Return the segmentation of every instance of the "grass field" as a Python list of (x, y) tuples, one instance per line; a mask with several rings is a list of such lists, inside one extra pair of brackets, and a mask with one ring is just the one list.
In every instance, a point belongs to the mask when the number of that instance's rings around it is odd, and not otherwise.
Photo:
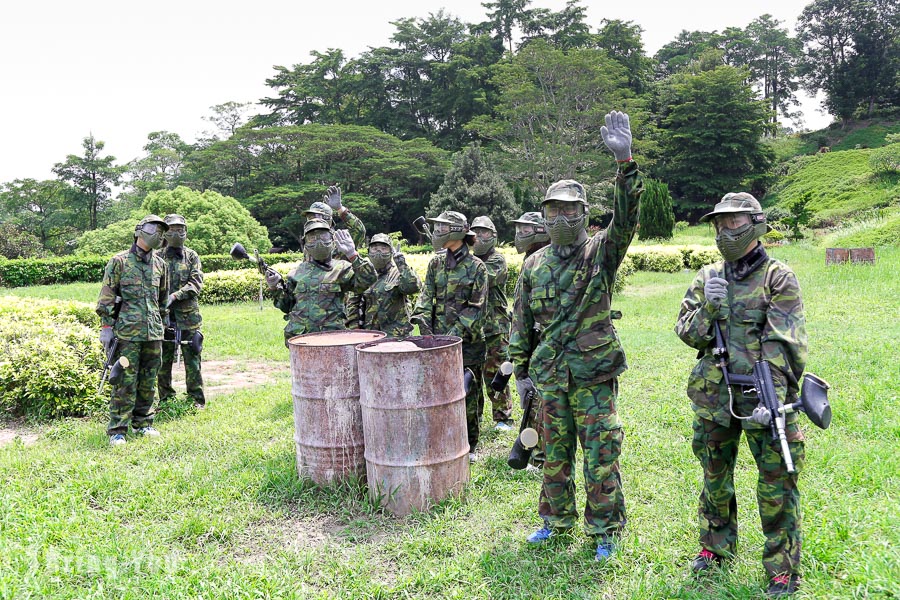
[[(273, 384), (211, 398), (207, 411), (158, 421), (161, 440), (135, 439), (115, 451), (108, 446), (102, 421), (70, 420), (48, 425), (35, 445), (12, 444), (0, 449), (0, 598), (636, 598), (760, 598), (765, 585), (760, 559), (763, 540), (755, 503), (755, 468), (744, 445), (736, 474), (741, 527), (739, 555), (729, 570), (698, 581), (688, 574), (688, 563), (697, 551), (696, 499), (701, 474), (690, 448), (692, 411), (683, 390), (695, 356), (672, 332), (678, 305), (694, 273), (637, 273), (613, 304), (625, 314), (617, 324), (631, 367), (621, 378), (620, 412), (627, 431), (621, 463), (630, 523), (617, 557), (605, 566), (593, 562), (593, 548), (580, 531), (539, 548), (528, 547), (523, 538), (540, 524), (536, 511), (539, 480), (529, 473), (511, 471), (504, 462), (514, 435), (496, 433), (484, 422), (484, 457), (475, 464), (465, 498), (446, 501), (430, 512), (401, 519), (384, 513), (368, 501), (361, 483), (323, 490), (296, 477), (289, 376), (279, 375)], [(796, 246), (772, 251), (796, 270), (804, 291), (810, 341), (809, 369), (831, 382), (834, 424), (825, 432), (804, 421), (808, 456), (800, 481), (804, 511), (803, 587), (797, 598), (898, 598), (900, 592), (900, 367), (896, 356), (900, 334), (900, 249), (885, 249), (875, 266), (824, 266), (824, 249)], [(249, 304), (205, 307), (206, 357), (287, 363), (278, 311)], [(18, 295), (96, 300), (96, 284), (4, 290)]]

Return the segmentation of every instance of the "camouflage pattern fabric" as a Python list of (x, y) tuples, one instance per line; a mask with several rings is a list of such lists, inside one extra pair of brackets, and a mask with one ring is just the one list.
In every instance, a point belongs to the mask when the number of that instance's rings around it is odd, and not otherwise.
[(578, 518), (573, 471), (576, 449), (579, 442), (583, 451), (586, 498), (584, 518), (586, 535), (596, 538), (605, 538), (619, 534), (626, 524), (624, 496), (618, 462), (624, 435), (616, 410), (617, 379), (613, 378), (597, 384), (578, 386), (553, 384), (537, 387), (543, 402), (543, 437), (545, 457), (539, 507), (540, 516), (554, 529), (568, 529), (574, 527)]
[(465, 402), (469, 451), (473, 453), (476, 451), (480, 433), (480, 429), (484, 407), (484, 397), (479, 385), (483, 376), (483, 370), (481, 364), (474, 364), (466, 366), (472, 371), (474, 376), (472, 384), (466, 395)]
[(377, 273), (368, 259), (357, 256), (352, 263), (344, 260), (332, 259), (328, 265), (309, 260), (301, 262), (285, 281), (285, 288), (278, 288), (274, 294), (274, 305), (285, 313), (287, 322), (284, 332), (286, 345), (289, 338), (297, 335), (314, 332), (345, 329), (345, 314), (344, 297), (347, 292), (361, 293), (377, 280)]
[[(204, 407), (206, 403), (203, 387), (201, 360), (201, 355), (193, 350), (189, 343), (182, 343), (180, 347), (181, 359), (185, 369), (185, 375), (186, 393), (194, 402)], [(162, 349), (161, 364), (158, 375), (159, 401), (162, 403), (174, 400), (176, 392), (172, 384), (172, 371), (175, 358), (175, 342), (163, 342)], [(182, 339), (186, 342), (190, 341), (193, 331), (185, 330), (182, 335)]]
[(607, 229), (582, 242), (567, 259), (552, 245), (534, 253), (524, 262), (515, 300), (509, 350), (516, 378), (531, 377), (543, 402), (544, 439), (546, 458), (539, 512), (553, 528), (573, 527), (575, 518), (574, 487), (570, 472), (575, 459), (576, 437), (582, 441), (588, 507), (585, 512), (586, 530), (592, 536), (612, 535), (625, 524), (625, 511), (617, 460), (623, 434), (615, 409), (616, 377), (627, 368), (624, 352), (611, 321), (610, 303), (616, 272), (634, 235), (638, 223), (639, 201), (643, 186), (636, 162), (620, 162), (614, 194), (614, 216)]
[[(737, 541), (736, 505), (733, 474), (741, 430), (745, 432), (759, 472), (757, 499), (766, 541), (762, 562), (770, 576), (783, 573), (796, 573), (799, 567), (801, 546), (799, 492), (797, 488), (797, 474), (790, 474), (785, 470), (779, 446), (772, 439), (768, 428), (747, 420), (738, 421), (730, 415), (727, 387), (712, 355), (715, 343), (714, 320), (721, 319), (729, 355), (729, 370), (735, 374), (749, 375), (756, 360), (769, 360), (779, 402), (794, 401), (798, 392), (796, 383), (805, 367), (807, 356), (807, 340), (803, 307), (799, 285), (793, 272), (784, 264), (765, 255), (760, 244), (752, 253), (762, 262), (755, 269), (738, 279), (737, 273), (742, 261), (709, 265), (701, 269), (684, 297), (675, 330), (683, 342), (700, 351), (701, 355), (689, 378), (687, 391), (695, 414), (693, 449), (703, 468), (704, 481), (700, 499), (700, 539), (702, 546), (720, 555), (735, 554)], [(786, 416), (787, 437), (798, 472), (805, 456), (804, 441), (795, 412)], [(706, 302), (703, 289), (707, 280), (715, 275), (729, 281), (727, 301), (718, 308)], [(758, 404), (756, 394), (733, 387), (734, 409), (739, 416), (748, 416)]]
[[(96, 311), (103, 326), (113, 326), (114, 335), (121, 341), (155, 341), (163, 339), (168, 284), (166, 262), (155, 251), (143, 251), (135, 243), (130, 250), (119, 253), (112, 257), (106, 266)], [(123, 299), (118, 318), (114, 323), (113, 318), (115, 299), (117, 295)]]
[(406, 337), (412, 332), (413, 326), (410, 321), (410, 296), (419, 292), (421, 285), (419, 277), (409, 265), (403, 262), (401, 268), (391, 263), (384, 272), (379, 274), (377, 280), (360, 296), (365, 313), (359, 328), (385, 332), (392, 337)]
[(158, 372), (161, 361), (161, 341), (128, 341), (120, 340), (116, 357), (125, 356), (129, 362), (129, 367), (124, 370), (123, 378), (119, 385), (113, 388), (110, 404), (110, 419), (107, 429), (107, 435), (126, 434), (129, 424), (135, 429), (152, 426), (154, 417), (154, 398)]
[(492, 407), (492, 417), (494, 422), (512, 424), (512, 406), (509, 387), (497, 395), (490, 387), (490, 382), (502, 363), (506, 360), (510, 322), (507, 296), (505, 291), (508, 278), (508, 266), (502, 254), (492, 249), (488, 254), (477, 257), (484, 262), (488, 275), (488, 300), (483, 327), (486, 343), (486, 360), (483, 371), (485, 393), (489, 395)]

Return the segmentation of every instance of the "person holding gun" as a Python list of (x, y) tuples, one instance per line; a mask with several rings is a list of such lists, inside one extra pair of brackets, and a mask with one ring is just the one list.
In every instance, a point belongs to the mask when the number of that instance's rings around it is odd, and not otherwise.
[[(137, 434), (153, 437), (159, 436), (159, 432), (153, 428), (155, 387), (161, 362), (161, 349), (167, 312), (168, 284), (166, 261), (155, 251), (162, 246), (164, 233), (168, 230), (167, 222), (155, 215), (147, 215), (135, 226), (132, 248), (114, 255), (106, 266), (96, 311), (101, 320), (100, 340), (109, 359), (126, 358), (127, 365), (120, 380), (114, 387), (110, 402), (110, 420), (107, 431), (112, 447), (126, 444), (125, 436), (130, 425)], [(109, 356), (114, 345), (118, 356)], [(121, 299), (117, 308), (117, 299)]]
[[(774, 597), (792, 594), (798, 587), (801, 552), (799, 474), (789, 472), (790, 457), (783, 457), (779, 440), (773, 440), (769, 428), (771, 415), (759, 402), (757, 392), (727, 384), (720, 353), (727, 357), (727, 371), (737, 377), (752, 375), (756, 361), (767, 361), (778, 403), (795, 400), (807, 357), (807, 342), (804, 313), (799, 284), (792, 270), (782, 262), (769, 257), (759, 240), (767, 231), (766, 219), (759, 203), (750, 193), (727, 193), (701, 221), (715, 224), (716, 244), (725, 260), (701, 268), (683, 299), (675, 330), (682, 341), (698, 351), (699, 361), (690, 375), (687, 391), (695, 415), (692, 448), (703, 470), (703, 486), (699, 497), (700, 550), (691, 567), (698, 574), (724, 564), (735, 556), (738, 536), (737, 509), (733, 476), (741, 434), (745, 434), (758, 470), (757, 499), (764, 536), (763, 565), (769, 578), (767, 594)], [(785, 415), (784, 430), (795, 471), (799, 471), (805, 458), (804, 441), (795, 412)]]
[(199, 309), (198, 297), (203, 287), (203, 274), (199, 255), (193, 250), (185, 246), (187, 227), (184, 217), (177, 214), (168, 214), (164, 219), (169, 228), (164, 237), (166, 244), (163, 254), (168, 270), (168, 294), (167, 305), (169, 309), (165, 339), (162, 348), (162, 361), (158, 376), (160, 404), (174, 400), (176, 393), (172, 385), (172, 373), (173, 363), (180, 352), (184, 362), (186, 390), (196, 408), (202, 409), (206, 406), (201, 368), (201, 356), (203, 336), (200, 330), (202, 319)]
[(614, 216), (607, 229), (589, 238), (586, 229), (589, 205), (584, 186), (575, 180), (561, 180), (548, 187), (542, 205), (551, 245), (528, 258), (523, 265), (514, 310), (509, 349), (520, 399), (535, 391), (543, 402), (543, 439), (546, 456), (538, 511), (545, 524), (526, 538), (529, 543), (539, 544), (575, 526), (577, 519), (573, 468), (579, 440), (583, 449), (586, 496), (585, 529), (596, 545), (595, 560), (605, 561), (616, 551), (616, 540), (626, 524), (625, 505), (618, 460), (624, 435), (617, 411), (618, 377), (627, 367), (624, 353), (611, 320), (611, 295), (617, 272), (638, 225), (639, 200), (643, 190), (642, 180), (631, 154), (632, 137), (628, 115), (617, 111), (607, 114), (600, 134), (618, 163), (614, 200)]
[(410, 321), (410, 297), (420, 291), (421, 281), (413, 269), (408, 265), (399, 245), (393, 246), (390, 237), (386, 234), (381, 233), (373, 236), (369, 244), (368, 256), (378, 276), (377, 280), (362, 294), (358, 296), (361, 300), (362, 318), (356, 322), (358, 328), (385, 332), (388, 336), (399, 338), (407, 336), (411, 333), (413, 327)]
[[(274, 292), (274, 305), (285, 313), (288, 321), (284, 329), (285, 343), (292, 337), (306, 333), (345, 329), (345, 308), (344, 297), (347, 292), (361, 293), (376, 281), (377, 274), (369, 259), (360, 257), (349, 232), (345, 230), (333, 231), (325, 221), (313, 218), (304, 225), (304, 251), (308, 258), (300, 263), (284, 282), (280, 273), (270, 268), (266, 272), (265, 279), (270, 290)], [(339, 250), (346, 260), (332, 258), (335, 250)]]
[(425, 281), (414, 308), (411, 323), (418, 325), (421, 335), (452, 335), (462, 338), (463, 366), (473, 372), (472, 383), (467, 389), (465, 400), (470, 462), (475, 462), (479, 436), (482, 405), (481, 374), (486, 352), (483, 325), (488, 293), (488, 274), (484, 263), (471, 253), (470, 247), (475, 241), (475, 235), (470, 230), (466, 217), (457, 211), (444, 211), (436, 218), (427, 219), (433, 226), (431, 237), (436, 254), (428, 264)]

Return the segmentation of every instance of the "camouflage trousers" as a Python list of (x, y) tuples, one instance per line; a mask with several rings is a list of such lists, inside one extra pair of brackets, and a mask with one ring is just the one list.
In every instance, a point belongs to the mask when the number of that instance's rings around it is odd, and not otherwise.
[[(183, 343), (180, 347), (181, 359), (184, 365), (185, 373), (185, 381), (187, 394), (196, 404), (205, 405), (201, 367), (201, 354), (194, 351), (190, 344)], [(174, 399), (177, 393), (172, 385), (172, 371), (175, 358), (175, 342), (162, 342), (162, 361), (158, 376), (158, 383), (160, 404)], [(193, 335), (193, 331), (185, 330), (182, 335), (188, 339)]]
[[(786, 427), (790, 450), (798, 473), (790, 474), (786, 471), (778, 443), (773, 441), (768, 428), (744, 430), (750, 450), (758, 467), (757, 499), (763, 532), (766, 539), (763, 550), (763, 566), (770, 577), (786, 573), (797, 573), (799, 569), (802, 542), (800, 529), (801, 523), (800, 495), (797, 487), (798, 475), (805, 458), (804, 442), (795, 417)], [(699, 501), (700, 546), (720, 556), (732, 556), (736, 553), (738, 536), (737, 507), (733, 476), (742, 429), (739, 421), (733, 418), (729, 428), (704, 419), (694, 419), (692, 448), (703, 468), (704, 481)]]
[(130, 424), (135, 429), (153, 425), (154, 410), (153, 406), (158, 373), (161, 361), (161, 341), (134, 342), (119, 340), (117, 357), (124, 356), (128, 359), (129, 367), (125, 369), (121, 383), (113, 389), (110, 401), (110, 420), (107, 430), (107, 435), (126, 434)]
[(551, 529), (566, 529), (574, 527), (578, 518), (576, 507), (573, 471), (577, 445), (580, 441), (584, 458), (583, 469), (586, 489), (585, 532), (593, 538), (604, 538), (619, 534), (626, 524), (624, 496), (618, 461), (624, 436), (616, 411), (617, 379), (613, 378), (602, 383), (579, 387), (568, 377), (567, 386), (553, 385), (538, 387), (538, 394), (543, 400), (543, 437), (545, 457), (539, 512)]
[(537, 445), (532, 451), (529, 463), (537, 467), (542, 467), (545, 461), (543, 434), (543, 400), (536, 394), (531, 404), (529, 413), (526, 420), (526, 426), (535, 429), (538, 435), (538, 441)]
[(465, 401), (467, 428), (469, 447), (469, 452), (475, 452), (479, 439), (480, 427), (482, 415), (484, 407), (484, 398), (481, 390), (482, 372), (482, 364), (463, 365), (474, 373), (474, 378), (471, 386), (465, 397)]
[(483, 386), (491, 401), (492, 407), (492, 418), (495, 423), (503, 422), (512, 425), (512, 407), (509, 386), (499, 393), (495, 392), (490, 386), (491, 381), (500, 368), (501, 364), (506, 360), (508, 343), (508, 336), (502, 334), (486, 338), (486, 358), (483, 368), (483, 374), (479, 382), (483, 381)]

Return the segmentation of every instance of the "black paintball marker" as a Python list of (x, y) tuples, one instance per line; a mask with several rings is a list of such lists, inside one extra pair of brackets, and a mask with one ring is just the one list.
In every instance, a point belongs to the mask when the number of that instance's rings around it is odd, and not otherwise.
[(170, 309), (170, 312), (167, 318), (167, 326), (164, 332), (164, 342), (175, 342), (175, 349), (174, 362), (179, 364), (182, 339), (182, 330), (178, 327)]
[[(235, 243), (231, 249), (230, 254), (232, 258), (239, 260), (248, 260), (256, 264), (259, 273), (265, 277), (270, 272), (274, 272), (260, 256), (258, 250), (254, 250), (254, 256), (251, 257), (241, 243)], [(283, 281), (279, 282), (279, 287), (283, 286)]]
[[(538, 435), (535, 429), (527, 426), (536, 393), (532, 390), (527, 393), (524, 402), (523, 416), (520, 423), (519, 432), (507, 459), (507, 463), (511, 468), (519, 470), (525, 469), (530, 459), (533, 450), (538, 444)], [(513, 364), (507, 361), (501, 364), (500, 369), (491, 382), (491, 388), (498, 394), (506, 388), (513, 371)]]
[(729, 393), (731, 415), (739, 419), (751, 418), (735, 415), (733, 407), (732, 385), (741, 386), (749, 392), (755, 392), (761, 404), (769, 413), (772, 438), (780, 442), (783, 457), (788, 473), (795, 473), (795, 468), (786, 437), (785, 428), (785, 415), (794, 412), (804, 412), (817, 428), (826, 429), (831, 425), (832, 411), (827, 398), (827, 390), (831, 387), (826, 381), (811, 373), (805, 374), (798, 401), (787, 405), (780, 405), (776, 393), (770, 365), (765, 359), (755, 362), (752, 375), (748, 376), (729, 373), (727, 365), (727, 350), (719, 321), (715, 321), (716, 346), (712, 354), (720, 360), (717, 364), (722, 370), (724, 379)]
[[(116, 360), (114, 360), (118, 349), (119, 339), (114, 337), (104, 362), (104, 367), (98, 387), (97, 392), (98, 396), (102, 391), (103, 385), (108, 379), (111, 385), (118, 385), (121, 381), (124, 374), (124, 370), (129, 366), (129, 361), (125, 356), (121, 356)], [(113, 326), (118, 318), (122, 303), (122, 296), (116, 296), (114, 304), (113, 317)]]
[(464, 370), (464, 389), (467, 396), (470, 391), (472, 386), (475, 382), (475, 378), (474, 373), (470, 368), (466, 367)]
[(431, 232), (425, 217), (419, 216), (413, 221), (413, 225), (419, 233), (427, 237), (431, 237)]

